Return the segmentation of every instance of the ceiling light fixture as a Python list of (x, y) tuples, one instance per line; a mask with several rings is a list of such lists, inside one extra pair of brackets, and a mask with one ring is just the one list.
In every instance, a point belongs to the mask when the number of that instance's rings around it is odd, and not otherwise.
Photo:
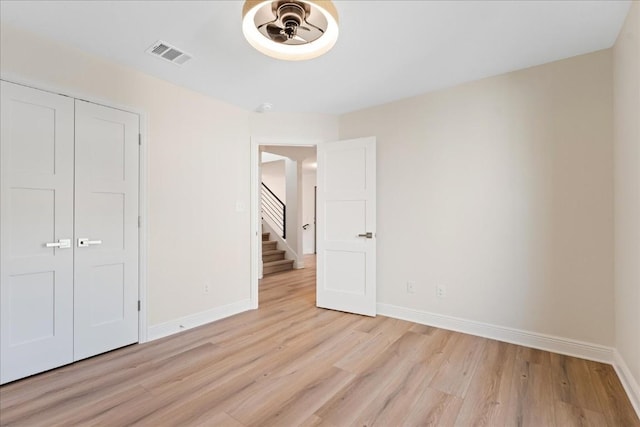
[(257, 112), (262, 113), (268, 112), (272, 110), (274, 105), (268, 102), (263, 102), (265, 103), (260, 104), (256, 110)]
[(246, 0), (243, 7), (243, 32), (247, 40), (254, 48), (263, 53), (274, 58), (286, 60), (303, 60), (315, 58), (329, 51), (336, 43), (338, 36), (338, 13), (332, 1), (312, 0)]

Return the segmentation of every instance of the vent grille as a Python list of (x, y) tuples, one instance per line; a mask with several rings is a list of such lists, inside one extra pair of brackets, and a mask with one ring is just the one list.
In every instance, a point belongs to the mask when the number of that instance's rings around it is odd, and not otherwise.
[(165, 42), (161, 41), (158, 41), (145, 51), (152, 55), (163, 59), (170, 62), (178, 65), (182, 65), (192, 58), (192, 56), (177, 48)]
[(158, 43), (157, 46), (153, 47), (152, 48), (151, 53), (153, 54), (160, 55), (170, 48), (166, 45), (162, 43)]

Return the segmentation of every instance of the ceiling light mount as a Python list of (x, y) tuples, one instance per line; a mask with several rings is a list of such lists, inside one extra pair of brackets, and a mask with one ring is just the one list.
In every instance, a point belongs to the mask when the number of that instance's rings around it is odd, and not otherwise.
[(265, 103), (260, 104), (256, 110), (256, 112), (260, 113), (264, 113), (269, 112), (273, 109), (273, 104), (268, 102), (263, 102)]
[(338, 34), (338, 16), (337, 11), (332, 1), (294, 0), (246, 0), (243, 9), (243, 32), (248, 42), (259, 51), (274, 58), (286, 60), (303, 60), (315, 58), (325, 53), (333, 47), (337, 40)]

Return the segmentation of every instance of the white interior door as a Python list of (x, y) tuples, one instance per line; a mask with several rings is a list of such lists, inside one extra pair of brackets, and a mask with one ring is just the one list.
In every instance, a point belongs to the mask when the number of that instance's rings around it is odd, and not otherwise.
[(134, 114), (82, 101), (76, 99), (75, 144), (75, 274), (74, 359), (78, 360), (133, 343), (138, 342), (138, 241), (139, 117)]
[(74, 99), (1, 81), (1, 125), (0, 246), (0, 289), (1, 311), (0, 340), (1, 344), (0, 382), (3, 383), (72, 362), (73, 358), (73, 195)]
[(317, 204), (318, 208), (317, 241), (317, 306), (319, 307), (372, 316), (376, 315), (376, 141), (374, 137), (320, 144), (317, 149), (318, 167)]

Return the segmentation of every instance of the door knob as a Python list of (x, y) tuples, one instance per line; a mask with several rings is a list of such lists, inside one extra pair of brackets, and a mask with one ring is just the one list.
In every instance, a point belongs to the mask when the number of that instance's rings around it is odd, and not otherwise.
[(373, 233), (371, 232), (365, 232), (367, 233), (359, 234), (358, 233), (357, 237), (364, 237), (368, 239), (374, 238), (373, 237)]
[(102, 244), (102, 241), (100, 240), (91, 240), (88, 238), (79, 238), (78, 241), (78, 247), (87, 247), (91, 245), (98, 245)]
[(48, 248), (56, 248), (63, 249), (70, 248), (71, 246), (71, 239), (60, 239), (56, 242), (47, 243), (44, 245)]

